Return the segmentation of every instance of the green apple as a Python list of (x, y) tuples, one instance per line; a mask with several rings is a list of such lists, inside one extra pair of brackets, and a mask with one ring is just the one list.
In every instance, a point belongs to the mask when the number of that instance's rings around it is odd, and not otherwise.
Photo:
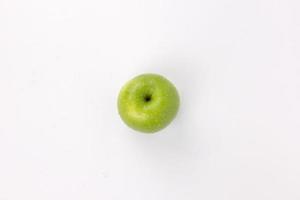
[(179, 107), (180, 101), (178, 93), (176, 89), (172, 83), (161, 75), (153, 74), (143, 74), (134, 78), (126, 83), (122, 88), (119, 94), (118, 99), (118, 110), (121, 117), (124, 122), (130, 127), (135, 130), (146, 133), (153, 133), (158, 131), (164, 128), (173, 120), (177, 113)]

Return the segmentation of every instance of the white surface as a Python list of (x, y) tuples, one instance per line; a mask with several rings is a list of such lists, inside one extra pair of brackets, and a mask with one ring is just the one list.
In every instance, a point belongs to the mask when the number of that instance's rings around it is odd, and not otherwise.
[[(300, 4), (298, 0), (254, 0), (250, 1), (232, 0), (85, 0), (0, 0), (0, 200), (64, 200), (68, 199), (77, 200), (200, 200), (300, 200), (300, 16), (299, 12)], [(145, 72), (154, 72), (163, 74), (176, 84), (181, 95), (182, 104), (178, 117), (166, 130), (154, 135), (139, 134), (129, 129), (121, 122), (116, 109), (116, 97), (123, 83), (135, 75)]]

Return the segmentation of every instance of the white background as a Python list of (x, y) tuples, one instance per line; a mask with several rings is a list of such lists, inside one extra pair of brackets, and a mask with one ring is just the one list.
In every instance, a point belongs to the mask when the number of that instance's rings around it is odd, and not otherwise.
[[(121, 200), (288, 200), (300, 200), (300, 1), (294, 0), (89, 0), (0, 0), (0, 200)], [(154, 135), (139, 134), (126, 127), (119, 118), (116, 108), (116, 100), (120, 87), (133, 76), (147, 72), (160, 73), (172, 81), (180, 92), (182, 104), (177, 118), (168, 128)]]

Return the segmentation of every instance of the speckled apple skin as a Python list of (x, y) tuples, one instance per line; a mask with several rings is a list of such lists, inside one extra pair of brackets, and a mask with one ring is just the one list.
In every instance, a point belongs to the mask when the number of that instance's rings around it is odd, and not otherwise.
[(179, 108), (180, 100), (179, 95), (176, 89), (172, 83), (161, 75), (153, 74), (143, 74), (134, 78), (126, 83), (122, 88), (119, 94), (118, 99), (118, 108), (119, 114), (124, 122), (130, 127), (135, 130), (146, 133), (154, 133), (164, 128), (173, 120), (177, 113)]

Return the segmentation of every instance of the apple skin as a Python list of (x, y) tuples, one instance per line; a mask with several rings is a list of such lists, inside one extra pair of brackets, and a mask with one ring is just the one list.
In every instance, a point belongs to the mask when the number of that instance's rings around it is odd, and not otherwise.
[(153, 133), (158, 131), (166, 127), (174, 118), (177, 114), (180, 102), (179, 94), (173, 84), (168, 80), (162, 76), (157, 74), (143, 74), (134, 78), (126, 83), (122, 88), (119, 94), (118, 99), (118, 108), (119, 114), (122, 119), (128, 126), (137, 131), (148, 133)]

